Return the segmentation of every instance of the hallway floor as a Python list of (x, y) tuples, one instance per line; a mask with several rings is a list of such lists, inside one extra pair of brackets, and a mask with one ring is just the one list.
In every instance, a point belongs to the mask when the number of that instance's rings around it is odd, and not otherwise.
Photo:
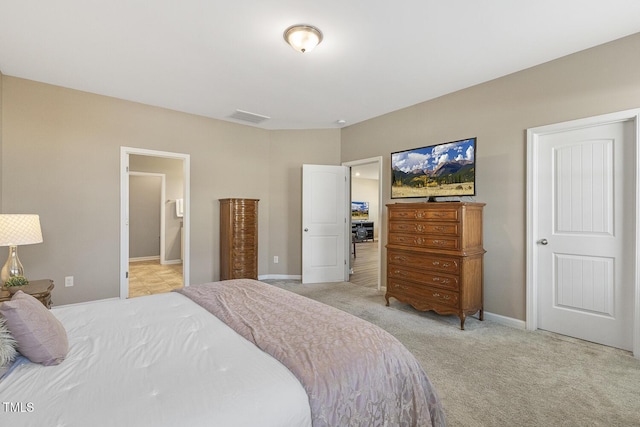
[(149, 261), (129, 262), (129, 298), (147, 295), (170, 292), (174, 289), (183, 288), (183, 279), (182, 264), (175, 264), (161, 265), (158, 260), (153, 260)]
[(356, 256), (354, 259), (352, 253), (352, 264), (353, 274), (350, 275), (349, 282), (362, 286), (377, 287), (378, 279), (378, 260), (379, 254), (378, 245), (378, 241), (364, 241), (366, 242), (356, 243)]

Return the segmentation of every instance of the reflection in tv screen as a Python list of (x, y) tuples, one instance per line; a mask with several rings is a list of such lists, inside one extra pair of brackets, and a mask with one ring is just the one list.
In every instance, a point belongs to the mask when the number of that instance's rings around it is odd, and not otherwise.
[(352, 201), (351, 206), (352, 220), (368, 220), (369, 216), (369, 203), (367, 202)]

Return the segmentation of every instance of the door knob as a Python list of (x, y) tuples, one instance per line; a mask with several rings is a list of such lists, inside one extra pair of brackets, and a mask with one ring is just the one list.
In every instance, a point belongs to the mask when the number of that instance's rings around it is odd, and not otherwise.
[(304, 232), (308, 232), (308, 228), (306, 228), (305, 227)]
[(543, 238), (543, 239), (540, 240), (536, 243), (543, 245), (548, 245), (548, 240)]

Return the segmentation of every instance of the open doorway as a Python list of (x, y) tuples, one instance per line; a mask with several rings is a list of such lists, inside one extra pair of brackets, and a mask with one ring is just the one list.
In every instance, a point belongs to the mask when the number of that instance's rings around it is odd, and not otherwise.
[[(123, 147), (121, 151), (121, 268), (120, 297), (125, 298), (169, 291), (189, 284), (189, 155)], [(154, 182), (154, 177), (161, 177), (159, 189)], [(145, 183), (140, 177), (147, 178)]]
[(182, 217), (176, 206), (178, 200), (183, 198), (183, 166), (181, 160), (131, 154), (129, 160), (129, 298), (167, 292), (183, 287), (183, 278), (181, 249)]
[(382, 176), (382, 156), (343, 163), (351, 168), (351, 187), (352, 221), (351, 225), (352, 235), (352, 243), (350, 247), (350, 282), (364, 286), (373, 286), (380, 290), (381, 286), (381, 250), (382, 200), (381, 180)]

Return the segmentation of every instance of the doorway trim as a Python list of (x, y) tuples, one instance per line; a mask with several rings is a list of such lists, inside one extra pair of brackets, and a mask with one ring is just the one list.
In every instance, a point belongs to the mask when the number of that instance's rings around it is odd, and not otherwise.
[(538, 327), (538, 283), (537, 271), (539, 263), (538, 258), (538, 247), (536, 240), (538, 233), (538, 217), (532, 213), (537, 212), (539, 202), (537, 197), (538, 187), (538, 156), (539, 140), (541, 136), (554, 133), (610, 123), (630, 121), (634, 124), (635, 133), (632, 137), (635, 151), (634, 175), (635, 179), (635, 232), (634, 236), (635, 262), (633, 275), (634, 279), (633, 352), (634, 357), (640, 359), (640, 261), (637, 257), (640, 253), (640, 148), (638, 143), (640, 134), (640, 108), (618, 112), (527, 129), (527, 163), (526, 254), (526, 329), (535, 331)]
[[(383, 175), (382, 171), (383, 163), (383, 157), (379, 156), (375, 157), (341, 163), (344, 166), (349, 166), (347, 167), (358, 166), (368, 164), (378, 164), (378, 218), (380, 223), (378, 228), (379, 232), (378, 241), (378, 250), (377, 269), (378, 273), (377, 282), (377, 290), (381, 290), (382, 274), (382, 236), (384, 235), (383, 231), (386, 227), (383, 228), (383, 221), (382, 186), (382, 181)], [(351, 195), (348, 194), (350, 200)], [(349, 194), (351, 189), (349, 188)]]
[[(137, 155), (166, 158), (180, 160), (183, 162), (184, 210), (183, 222), (184, 244), (183, 275), (183, 283), (185, 287), (189, 285), (190, 255), (190, 155), (177, 153), (136, 148), (121, 146), (120, 153), (120, 262), (120, 299), (124, 299), (128, 298), (129, 285), (128, 275), (129, 255), (129, 230), (128, 226), (129, 210), (129, 155)], [(164, 201), (164, 196), (160, 201)]]

